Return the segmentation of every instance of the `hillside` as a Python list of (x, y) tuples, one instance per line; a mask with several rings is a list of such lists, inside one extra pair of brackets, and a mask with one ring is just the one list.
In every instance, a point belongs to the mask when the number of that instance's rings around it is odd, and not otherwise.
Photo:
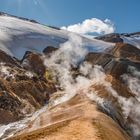
[(140, 105), (140, 91), (139, 87), (140, 81), (140, 32), (129, 34), (110, 34), (94, 38), (93, 39), (60, 29), (49, 26), (42, 25), (35, 21), (16, 17), (1, 13), (0, 16), (0, 111), (1, 115), (0, 120), (0, 139), (18, 140), (22, 139), (23, 140), (53, 140), (57, 139), (70, 140), (132, 140), (140, 140), (140, 113), (139, 109)]

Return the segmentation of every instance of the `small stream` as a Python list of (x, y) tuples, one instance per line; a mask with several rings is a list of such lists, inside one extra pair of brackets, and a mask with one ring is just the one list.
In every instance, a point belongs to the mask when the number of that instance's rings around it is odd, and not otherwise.
[(26, 128), (31, 121), (37, 118), (37, 117), (48, 109), (48, 106), (47, 105), (43, 107), (37, 111), (27, 116), (23, 119), (19, 121), (15, 122), (5, 125), (0, 125), (0, 140), (5, 140), (10, 137), (17, 133), (18, 132)]

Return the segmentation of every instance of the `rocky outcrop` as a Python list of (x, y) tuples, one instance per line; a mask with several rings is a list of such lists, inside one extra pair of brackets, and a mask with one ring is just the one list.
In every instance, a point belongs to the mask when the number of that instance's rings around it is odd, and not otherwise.
[(129, 44), (123, 43), (116, 43), (115, 47), (111, 50), (110, 51), (111, 54), (116, 57), (121, 58), (129, 59), (130, 61), (139, 62), (140, 62), (140, 49), (136, 48), (136, 47)]
[(85, 61), (89, 62), (93, 65), (101, 65), (107, 73), (111, 74), (113, 76), (118, 79), (119, 77), (125, 73), (127, 73), (128, 67), (131, 66), (137, 68), (139, 71), (140, 69), (140, 49), (139, 49), (134, 46), (128, 44), (122, 43), (116, 43), (115, 47), (114, 47), (105, 53), (96, 53), (92, 52), (88, 54), (85, 58)]
[(29, 51), (24, 54), (26, 55), (24, 55), (22, 60), (21, 61), (21, 65), (26, 69), (35, 73), (40, 76), (43, 76), (45, 72), (46, 69), (41, 55), (36, 53), (30, 52)]
[(52, 46), (47, 46), (43, 51), (43, 52), (45, 55), (49, 55), (59, 49)]
[(102, 36), (96, 37), (96, 39), (102, 40), (108, 42), (116, 43), (121, 42), (123, 42), (123, 39), (121, 39), (120, 34), (114, 33), (112, 34), (110, 34)]
[(0, 50), (0, 63), (5, 63), (7, 65), (14, 66), (21, 67), (19, 61), (15, 58), (10, 56), (4, 52), (5, 51)]

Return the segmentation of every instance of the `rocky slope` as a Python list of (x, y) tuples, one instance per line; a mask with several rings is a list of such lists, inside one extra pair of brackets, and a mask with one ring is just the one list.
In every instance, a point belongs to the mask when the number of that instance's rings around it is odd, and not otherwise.
[(139, 110), (140, 104), (140, 92), (139, 88), (140, 80), (140, 32), (131, 34), (111, 34), (91, 39), (52, 27), (46, 27), (34, 21), (10, 16), (3, 13), (0, 16), (0, 42), (0, 111), (1, 115), (0, 120), (0, 139), (21, 140), (33, 139), (38, 140), (55, 140), (53, 139), (76, 140), (84, 139), (93, 140), (140, 140), (140, 114)]
[[(35, 64), (34, 64), (35, 62), (37, 66), (40, 61), (35, 60), (30, 67), (32, 66), (32, 67), (33, 71), (23, 66), (22, 61), (18, 61), (14, 59), (5, 53), (6, 52), (1, 51), (0, 62), (0, 110), (1, 114), (0, 123), (3, 124), (11, 122), (21, 118), (28, 113), (31, 113), (38, 109), (45, 104), (49, 97), (49, 94), (53, 93), (55, 90), (55, 85), (48, 80), (44, 77), (40, 77), (39, 73), (37, 73)], [(41, 67), (40, 68), (40, 74), (42, 74), (41, 72), (45, 69)], [(31, 60), (28, 61), (31, 62)], [(34, 69), (33, 66), (35, 67)]]

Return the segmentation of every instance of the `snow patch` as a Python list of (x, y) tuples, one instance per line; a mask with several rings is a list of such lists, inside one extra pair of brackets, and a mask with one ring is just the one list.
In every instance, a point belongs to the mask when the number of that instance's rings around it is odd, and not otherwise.
[(138, 48), (139, 50), (140, 48), (140, 35), (131, 35), (130, 37), (122, 36), (121, 37), (123, 40), (123, 42), (134, 46)]

